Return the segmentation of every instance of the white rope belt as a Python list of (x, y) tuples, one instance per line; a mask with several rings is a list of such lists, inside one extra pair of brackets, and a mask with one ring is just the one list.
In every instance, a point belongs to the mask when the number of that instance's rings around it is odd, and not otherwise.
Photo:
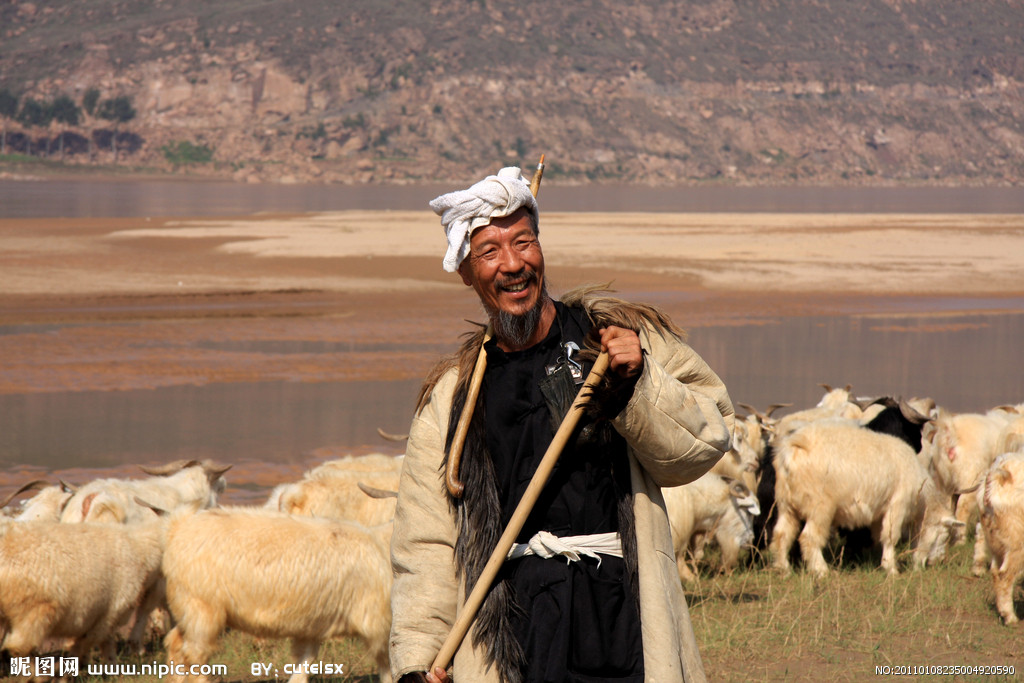
[(540, 531), (526, 543), (515, 543), (507, 554), (507, 559), (516, 559), (529, 555), (534, 555), (547, 559), (557, 556), (565, 556), (567, 562), (580, 560), (581, 555), (596, 559), (599, 567), (601, 560), (598, 554), (613, 556), (621, 558), (623, 554), (620, 536), (617, 532), (613, 532), (585, 535), (558, 537), (547, 531)]

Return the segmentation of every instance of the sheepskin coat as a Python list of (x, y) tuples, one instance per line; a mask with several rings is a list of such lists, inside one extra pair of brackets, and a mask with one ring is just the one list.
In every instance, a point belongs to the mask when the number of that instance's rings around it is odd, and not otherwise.
[[(645, 680), (654, 683), (704, 681), (705, 676), (678, 574), (670, 529), (660, 488), (682, 485), (699, 478), (728, 451), (735, 413), (723, 382), (691, 348), (658, 322), (658, 318), (644, 317), (638, 332), (646, 354), (644, 368), (627, 406), (611, 422), (627, 442), (636, 536), (641, 627), (643, 641)], [(391, 548), (394, 576), (390, 649), (392, 674), (396, 680), (408, 672), (426, 670), (436, 656), (461, 610), (467, 593), (456, 573), (455, 547), (459, 536), (456, 515), (446, 493), (444, 481), (445, 442), (460, 372), (454, 365), (440, 375), (414, 417), (401, 479)], [(485, 645), (474, 642), (472, 628), (454, 657), (452, 672), (455, 682), (497, 683), (501, 680), (495, 666), (489, 664)], [(617, 314), (627, 303), (585, 292), (576, 298), (565, 296), (562, 302), (584, 306), (596, 325), (635, 322), (637, 317)]]

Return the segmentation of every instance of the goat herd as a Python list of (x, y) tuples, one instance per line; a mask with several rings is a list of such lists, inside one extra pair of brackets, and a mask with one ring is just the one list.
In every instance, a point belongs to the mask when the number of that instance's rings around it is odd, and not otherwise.
[[(209, 462), (184, 461), (146, 470), (148, 479), (99, 479), (80, 486), (29, 482), (0, 504), (0, 630), (3, 651), (22, 658), (57, 646), (84, 660), (96, 646), (110, 662), (119, 637), (140, 649), (147, 627), (163, 631), (167, 660), (184, 666), (206, 665), (227, 627), (265, 638), (290, 638), (295, 662), (314, 663), (322, 641), (344, 635), (361, 638), (386, 681), (391, 573), (388, 548), (402, 456), (369, 455), (329, 461), (273, 491), (263, 507), (216, 507), (228, 467)], [(789, 572), (792, 546), (798, 538), (804, 568), (819, 576), (830, 571), (822, 551), (835, 530), (867, 528), (882, 549), (882, 568), (897, 573), (896, 544), (910, 540), (915, 568), (943, 558), (948, 545), (965, 539), (966, 524), (978, 518), (973, 572), (993, 575), (997, 609), (1007, 624), (1017, 622), (1012, 598), (1016, 580), (1024, 569), (1024, 404), (994, 408), (986, 413), (949, 413), (928, 400), (855, 400), (849, 389), (827, 389), (818, 406), (779, 417), (741, 405), (750, 415), (737, 419), (731, 451), (706, 475), (691, 484), (663, 490), (682, 580), (690, 581), (709, 541), (719, 544), (722, 570), (735, 568), (744, 547), (757, 546), (768, 549), (774, 567)], [(10, 501), (30, 491), (38, 491), (15, 509)], [(290, 683), (308, 679), (299, 666)]]

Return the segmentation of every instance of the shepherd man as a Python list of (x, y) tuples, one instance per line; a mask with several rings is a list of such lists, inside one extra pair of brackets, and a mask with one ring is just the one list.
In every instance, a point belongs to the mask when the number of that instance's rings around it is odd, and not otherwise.
[[(683, 340), (684, 332), (656, 307), (615, 299), (596, 287), (579, 288), (553, 300), (547, 287), (536, 197), (518, 169), (510, 166), (466, 189), (438, 196), (429, 205), (440, 217), (448, 243), (442, 266), (476, 291), (487, 317), (486, 365), (461, 454), (448, 453), (467, 399), (485, 329), (470, 333), (461, 350), (439, 362), (426, 377), (415, 408), (399, 489), (391, 551), (394, 574), (390, 657), (394, 680), (469, 683), (698, 682), (706, 679), (680, 581), (661, 488), (685, 485), (706, 473), (729, 449), (735, 411), (723, 382)], [(431, 666), (594, 361), (600, 351), (608, 352), (609, 367), (571, 436), (448, 669)], [(459, 456), (463, 490), (457, 497), (444, 482), (448, 458)]]

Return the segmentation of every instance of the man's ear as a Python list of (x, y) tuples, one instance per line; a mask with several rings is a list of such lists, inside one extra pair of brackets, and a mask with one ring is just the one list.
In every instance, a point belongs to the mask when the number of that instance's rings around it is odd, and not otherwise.
[(471, 267), (469, 264), (469, 256), (467, 255), (459, 265), (457, 270), (465, 285), (470, 287), (473, 285), (473, 281), (471, 277)]

